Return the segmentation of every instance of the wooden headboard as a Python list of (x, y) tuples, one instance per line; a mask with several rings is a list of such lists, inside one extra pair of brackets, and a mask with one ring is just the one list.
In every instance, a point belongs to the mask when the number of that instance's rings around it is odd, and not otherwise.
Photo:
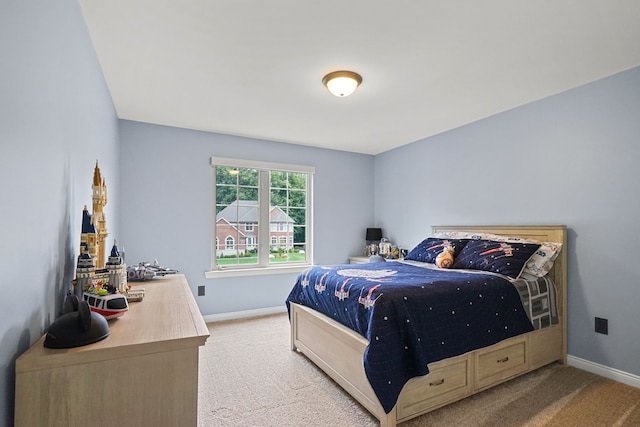
[(563, 353), (566, 364), (567, 344), (567, 254), (566, 225), (536, 225), (534, 226), (432, 226), (432, 235), (440, 232), (455, 231), (485, 233), (491, 233), (499, 235), (532, 239), (542, 242), (553, 242), (562, 243), (562, 249), (549, 274), (556, 285), (558, 296), (558, 306), (560, 323), (562, 330), (562, 341)]

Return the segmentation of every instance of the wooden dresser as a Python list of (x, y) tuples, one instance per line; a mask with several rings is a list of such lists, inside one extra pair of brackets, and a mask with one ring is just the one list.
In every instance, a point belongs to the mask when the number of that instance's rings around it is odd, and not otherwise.
[(109, 321), (110, 337), (93, 344), (69, 349), (50, 349), (43, 346), (44, 336), (16, 360), (15, 426), (87, 426), (91, 425), (112, 426), (134, 425), (143, 426), (197, 426), (197, 416), (199, 347), (205, 344), (209, 334), (184, 275), (172, 275), (137, 284), (134, 288), (145, 288), (144, 301), (130, 303), (129, 311), (120, 318)]

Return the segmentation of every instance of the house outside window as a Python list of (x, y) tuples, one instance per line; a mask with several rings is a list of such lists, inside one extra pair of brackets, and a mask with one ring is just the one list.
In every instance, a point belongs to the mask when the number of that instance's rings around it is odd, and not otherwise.
[(215, 213), (214, 226), (214, 242), (225, 241), (224, 249), (216, 243), (213, 249), (212, 264), (212, 271), (230, 271), (263, 268), (281, 268), (285, 266), (296, 266), (303, 267), (311, 263), (311, 191), (314, 168), (310, 167), (212, 157), (214, 204)]

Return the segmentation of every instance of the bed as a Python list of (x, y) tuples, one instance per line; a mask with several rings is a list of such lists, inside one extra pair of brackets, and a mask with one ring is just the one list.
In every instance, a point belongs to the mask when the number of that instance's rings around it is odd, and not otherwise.
[[(311, 360), (379, 420), (382, 427), (390, 427), (556, 361), (566, 364), (566, 226), (433, 226), (431, 235), (461, 243), (462, 249), (456, 256), (456, 268), (449, 270), (429, 268), (414, 259), (418, 246), (408, 255), (412, 260), (361, 265), (318, 266), (301, 274), (287, 299), (291, 328), (291, 347)], [(517, 274), (491, 270), (475, 271), (475, 267), (459, 268), (473, 265), (468, 255), (477, 252), (475, 245), (493, 235), (509, 242), (485, 252), (522, 250), (523, 257), (529, 257), (523, 249), (544, 253), (536, 242), (557, 242), (561, 248), (554, 256), (551, 268), (538, 278), (528, 277), (533, 282), (553, 283), (550, 304), (556, 309), (552, 322), (531, 318), (532, 306), (540, 304), (535, 301), (528, 305), (521, 289), (514, 285)], [(445, 325), (456, 324), (463, 329), (481, 325), (472, 333), (463, 333), (434, 322), (446, 312), (450, 320), (471, 312), (470, 308), (453, 306), (455, 298), (443, 296), (443, 303), (431, 304), (418, 288), (440, 292), (472, 292), (476, 299), (464, 295), (465, 304), (478, 303), (473, 307), (474, 317), (461, 322), (448, 320)], [(350, 318), (339, 313), (349, 300), (359, 308), (360, 315)], [(489, 301), (492, 292), (504, 307), (504, 312), (496, 309), (493, 300), (487, 308), (481, 307), (480, 300)], [(410, 289), (399, 293), (391, 282), (397, 278)], [(444, 274), (431, 280), (427, 287), (420, 283), (423, 275)], [(333, 306), (316, 299), (321, 294), (330, 294)], [(406, 311), (411, 304), (421, 310), (420, 317)], [(377, 345), (379, 340), (387, 341), (394, 347), (388, 350)], [(428, 307), (444, 310), (429, 318)], [(417, 333), (417, 322), (429, 330)], [(387, 323), (397, 328), (397, 332), (386, 331)], [(405, 301), (388, 303), (393, 295)], [(342, 282), (331, 282), (332, 276), (341, 277)], [(436, 328), (446, 335), (432, 336)], [(368, 288), (359, 286), (367, 280), (371, 283)], [(455, 280), (460, 280), (465, 286), (455, 286)], [(500, 318), (497, 324), (492, 318), (493, 313)], [(517, 280), (527, 289), (530, 283)], [(512, 275), (508, 281), (502, 273)], [(413, 320), (411, 327), (403, 324)]]

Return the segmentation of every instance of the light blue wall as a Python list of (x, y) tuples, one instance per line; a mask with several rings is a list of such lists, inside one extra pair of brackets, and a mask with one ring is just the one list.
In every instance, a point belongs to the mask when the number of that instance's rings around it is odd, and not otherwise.
[[(82, 209), (85, 204), (91, 205), (91, 185), (94, 166), (97, 158), (111, 194), (118, 194), (118, 123), (112, 103), (76, 1), (0, 0), (0, 224), (0, 263), (2, 270), (0, 309), (0, 426), (13, 426), (15, 371), (15, 359), (40, 337), (60, 312), (65, 294), (71, 285), (79, 243)], [(117, 235), (117, 201), (114, 197), (105, 208), (109, 231)]]
[[(472, 224), (566, 224), (568, 228), (568, 350), (571, 355), (640, 376), (639, 340), (640, 310), (640, 275), (636, 254), (640, 253), (640, 167), (640, 67), (617, 75), (376, 156), (376, 220), (401, 246), (412, 247), (428, 234), (430, 225)], [(609, 318), (609, 336), (594, 333), (594, 316)]]
[(198, 285), (205, 285), (206, 295), (195, 298), (203, 315), (208, 315), (282, 306), (297, 275), (287, 274), (215, 279), (205, 279), (204, 274), (211, 266), (212, 216), (212, 187), (210, 159), (211, 155), (254, 160), (310, 165), (316, 168), (314, 180), (314, 255), (316, 263), (333, 263), (346, 262), (349, 255), (361, 253), (364, 242), (365, 227), (373, 225), (373, 156), (330, 150), (126, 121), (120, 121), (121, 154), (121, 230), (128, 264), (157, 259), (160, 264), (177, 269), (184, 273), (195, 295)]

